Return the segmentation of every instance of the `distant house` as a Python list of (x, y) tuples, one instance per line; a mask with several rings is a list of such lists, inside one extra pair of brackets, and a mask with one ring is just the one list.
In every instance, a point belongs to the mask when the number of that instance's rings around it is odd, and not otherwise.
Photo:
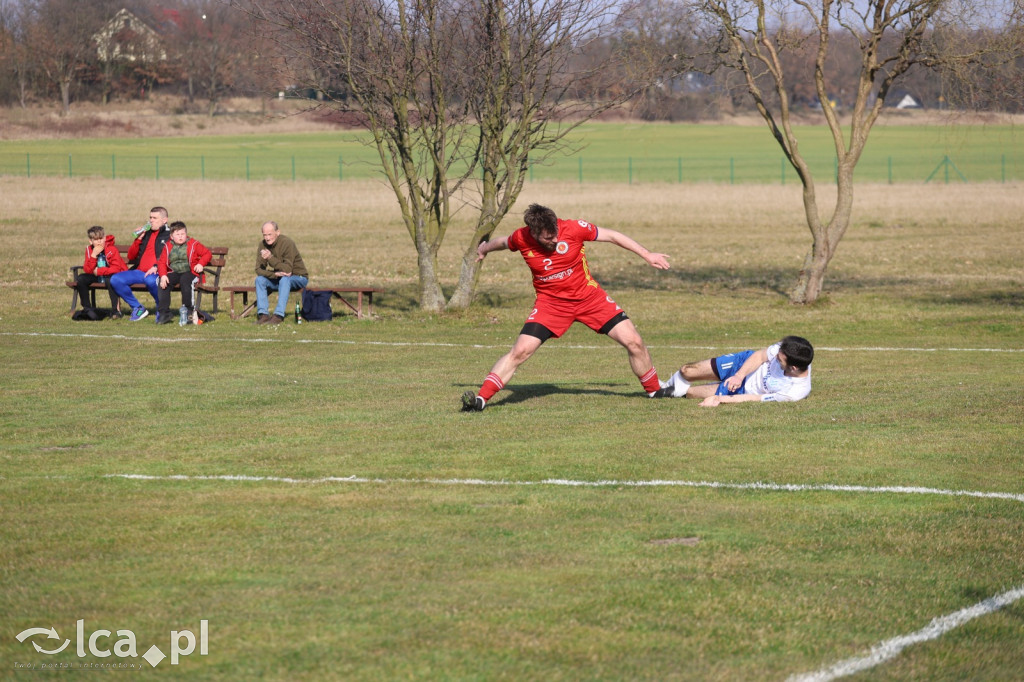
[(902, 96), (898, 96), (893, 100), (894, 102), (893, 106), (897, 109), (919, 109), (923, 108), (921, 103), (914, 96), (909, 93), (902, 93)]
[(148, 63), (167, 60), (167, 53), (160, 36), (153, 28), (127, 9), (122, 9), (93, 36), (96, 46), (99, 59), (105, 63), (119, 60)]

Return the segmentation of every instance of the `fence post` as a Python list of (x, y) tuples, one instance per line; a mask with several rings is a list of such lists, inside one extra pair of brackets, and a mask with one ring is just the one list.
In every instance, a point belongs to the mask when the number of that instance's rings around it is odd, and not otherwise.
[(111, 154), (111, 165), (112, 173), (111, 178), (112, 180), (116, 179), (116, 154)]
[(73, 177), (72, 166), (72, 156), (70, 153), (68, 156), (68, 176), (69, 178)]
[(26, 153), (26, 177), (29, 178), (31, 177), (31, 170), (30, 153)]

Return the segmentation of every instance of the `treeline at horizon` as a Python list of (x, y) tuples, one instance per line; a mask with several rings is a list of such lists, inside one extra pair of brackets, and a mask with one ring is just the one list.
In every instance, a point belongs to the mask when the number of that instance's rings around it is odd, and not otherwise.
[[(66, 112), (79, 102), (112, 103), (151, 99), (155, 94), (180, 96), (179, 113), (217, 113), (226, 97), (289, 97), (348, 102), (343, 73), (320, 73), (310, 78), (307, 68), (288, 59), (256, 34), (245, 12), (213, 0), (24, 0), (0, 5), (0, 106), (25, 106), (50, 103)], [(668, 63), (661, 78), (645, 86), (632, 80), (627, 68), (618, 76), (574, 82), (575, 96), (588, 101), (617, 98), (621, 92), (637, 93), (627, 104), (630, 114), (641, 120), (687, 121), (708, 120), (757, 110), (735, 72), (727, 67), (701, 68), (701, 59), (672, 60), (677, 54), (698, 55), (709, 48), (693, 38), (700, 33), (692, 12), (681, 11), (694, 3), (678, 0), (666, 3), (641, 3), (629, 20), (613, 20), (602, 37), (581, 47), (572, 59), (572, 73), (587, 73), (587, 63), (599, 65), (609, 52), (626, 47), (646, 59), (663, 59)], [(1009, 113), (1024, 113), (1024, 52), (1009, 47), (1000, 54), (1017, 54), (1014, 59), (992, 53), (954, 68), (912, 67), (889, 91), (886, 101), (930, 109), (952, 108)], [(853, 105), (862, 53), (857, 34), (844, 29), (829, 33), (830, 53), (825, 75), (828, 85), (828, 102), (822, 102), (814, 86), (813, 72), (816, 38), (812, 29), (781, 23), (772, 34), (788, 78), (789, 107), (795, 112), (816, 112), (827, 106), (842, 112)], [(970, 44), (1018, 46), (1024, 43), (1024, 29), (1020, 23), (964, 29), (955, 36), (960, 53)], [(946, 32), (937, 29), (926, 34), (933, 45), (950, 39)], [(771, 92), (765, 73), (765, 93)]]

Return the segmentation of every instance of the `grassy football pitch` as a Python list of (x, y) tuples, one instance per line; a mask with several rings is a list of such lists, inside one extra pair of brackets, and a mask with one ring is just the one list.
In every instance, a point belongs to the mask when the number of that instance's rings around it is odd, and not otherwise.
[[(862, 680), (1015, 679), (1024, 665), (1024, 436), (1024, 244), (1020, 232), (1020, 184), (861, 186), (854, 221), (831, 266), (824, 300), (796, 308), (785, 299), (809, 242), (796, 187), (540, 183), (528, 186), (515, 213), (531, 201), (622, 231), (671, 256), (673, 270), (659, 273), (610, 243), (587, 247), (594, 275), (637, 324), (663, 377), (684, 362), (803, 334), (815, 344), (814, 391), (802, 403), (699, 408), (695, 401), (645, 399), (620, 347), (580, 326), (547, 343), (482, 414), (459, 413), (458, 401), (511, 345), (533, 301), (528, 272), (517, 254), (493, 253), (484, 265), (476, 304), (467, 311), (432, 316), (416, 308), (416, 257), (388, 192), (375, 182), (215, 182), (0, 178), (0, 221), (4, 239), (0, 315), (6, 362), (0, 389), (0, 613), (4, 613), (0, 676), (42, 680), (75, 671), (153, 667), (143, 656), (154, 647), (166, 656), (155, 668), (188, 679), (475, 679), (824, 680), (855, 671)], [(87, 226), (101, 223), (122, 242), (158, 203), (205, 244), (230, 246), (225, 284), (250, 284), (261, 221), (274, 218), (297, 241), (316, 283), (381, 285), (374, 319), (358, 320), (337, 310), (333, 322), (265, 327), (221, 315), (203, 327), (68, 320), (67, 266), (81, 262)], [(446, 241), (440, 264), (450, 285), (470, 234), (463, 214)]]
[[(33, 177), (105, 177), (109, 179), (282, 180), (364, 180), (380, 177), (379, 158), (367, 132), (352, 130), (259, 135), (215, 135), (145, 138), (72, 138), (9, 140), (0, 145), (0, 174)], [(530, 182), (686, 184), (690, 183), (795, 185), (798, 181), (794, 170), (785, 162), (779, 148), (763, 125), (631, 123), (588, 123), (569, 136), (572, 153), (534, 161), (529, 172)], [(864, 182), (957, 184), (961, 182), (1019, 182), (1024, 180), (1024, 137), (1019, 126), (1004, 124), (962, 124), (954, 118), (946, 125), (900, 125), (887, 118), (874, 128), (857, 168), (857, 179)], [(833, 140), (824, 125), (795, 127), (801, 152), (818, 181), (827, 183), (835, 174), (836, 155)]]

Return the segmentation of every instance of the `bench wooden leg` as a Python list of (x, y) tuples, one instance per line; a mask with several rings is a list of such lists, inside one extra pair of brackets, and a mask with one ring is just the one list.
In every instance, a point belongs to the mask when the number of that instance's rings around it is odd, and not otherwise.
[[(230, 297), (229, 302), (231, 318), (234, 319), (239, 319), (247, 316), (256, 305), (255, 301), (250, 305), (248, 301), (248, 291), (241, 291), (229, 290)], [(235, 298), (236, 294), (240, 294), (242, 298), (242, 312), (236, 315), (236, 307)]]

